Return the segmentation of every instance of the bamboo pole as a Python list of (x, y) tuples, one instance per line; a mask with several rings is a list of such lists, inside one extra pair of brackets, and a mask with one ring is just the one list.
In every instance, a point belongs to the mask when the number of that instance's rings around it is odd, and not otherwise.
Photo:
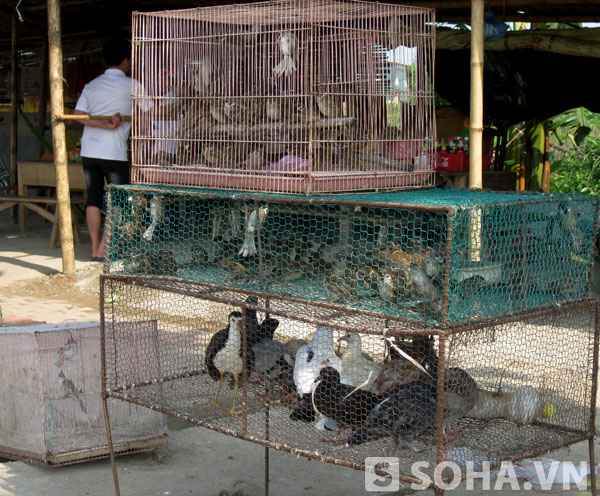
[[(52, 119), (52, 128), (54, 159), (56, 170), (56, 178), (59, 221), (63, 268), (63, 272), (67, 275), (74, 275), (75, 270), (74, 244), (70, 200), (70, 193), (67, 164), (65, 125), (63, 121)], [(60, 8), (60, 0), (48, 0), (48, 31), (51, 105), (51, 115), (57, 115), (64, 113), (63, 78)]]
[[(12, 65), (11, 78), (11, 109), (10, 148), (10, 171), (11, 175), (10, 182), (10, 187), (17, 188), (17, 161), (18, 139), (18, 59), (17, 40), (18, 24), (17, 15), (15, 11), (12, 18), (12, 36), (11, 61)], [(13, 224), (17, 221), (16, 213), (18, 209), (14, 208), (11, 211), (11, 220)], [(24, 215), (25, 209), (23, 206), (19, 208), (19, 216)]]
[[(99, 115), (95, 116), (80, 114), (57, 114), (55, 117), (56, 120), (111, 120), (112, 116), (103, 116)], [(131, 116), (125, 115), (120, 116), (126, 121), (131, 121)]]
[[(46, 128), (47, 101), (48, 97), (49, 82), (48, 63), (49, 63), (48, 56), (48, 41), (47, 37), (44, 37), (42, 46), (41, 75), (41, 88), (38, 111), (38, 130), (41, 136), (44, 137)], [(40, 144), (40, 157), (46, 151), (43, 144)]]
[(469, 188), (482, 189), (482, 147), (483, 125), (483, 71), (484, 49), (484, 0), (471, 0), (471, 35), (472, 39), (471, 48), (471, 79), (470, 102), (470, 155), (469, 178)]

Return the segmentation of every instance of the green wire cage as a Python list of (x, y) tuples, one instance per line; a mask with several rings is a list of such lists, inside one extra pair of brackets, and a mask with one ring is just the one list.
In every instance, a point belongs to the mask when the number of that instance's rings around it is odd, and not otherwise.
[(401, 192), (319, 196), (306, 198), (291, 195), (238, 193), (148, 186), (110, 186), (106, 274), (149, 275), (201, 282), (213, 286), (284, 298), (425, 324), (445, 327), (489, 320), (504, 315), (582, 300), (590, 296), (599, 201), (594, 197), (575, 194), (546, 195), (433, 189)]

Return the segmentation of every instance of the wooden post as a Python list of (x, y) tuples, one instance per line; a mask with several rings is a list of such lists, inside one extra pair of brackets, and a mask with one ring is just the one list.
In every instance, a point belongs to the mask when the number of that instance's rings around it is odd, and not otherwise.
[[(41, 88), (38, 111), (38, 129), (41, 136), (44, 137), (46, 128), (47, 110), (48, 89), (49, 83), (48, 79), (49, 75), (48, 70), (48, 39), (44, 37), (41, 49), (42, 50), (41, 69)], [(45, 150), (44, 146), (40, 143), (40, 157), (44, 154)]]
[(543, 160), (544, 162), (542, 176), (542, 192), (546, 193), (550, 193), (550, 178), (551, 170), (549, 156), (549, 147), (550, 143), (549, 138), (549, 127), (547, 119), (544, 123), (544, 153)]
[[(65, 127), (64, 121), (51, 118), (53, 140), (54, 160), (56, 171), (58, 209), (63, 268), (63, 272), (67, 275), (75, 275), (75, 265), (73, 231), (70, 203), (70, 191), (68, 178)], [(52, 116), (64, 114), (63, 77), (60, 7), (60, 0), (48, 0), (48, 28), (51, 112)]]
[(471, 0), (471, 78), (470, 101), (470, 156), (469, 179), (469, 188), (482, 189), (482, 148), (483, 126), (483, 72), (484, 50), (484, 0)]
[[(10, 171), (11, 175), (10, 184), (11, 187), (17, 187), (17, 162), (18, 140), (18, 83), (18, 54), (17, 43), (18, 21), (16, 11), (12, 18), (12, 43), (11, 62), (12, 66), (11, 77), (11, 123), (10, 134), (11, 138), (10, 153)], [(17, 219), (16, 213), (18, 209), (14, 208), (11, 211), (11, 219), (12, 223), (16, 223)], [(18, 211), (21, 216), (24, 214), (25, 209), (23, 207)]]

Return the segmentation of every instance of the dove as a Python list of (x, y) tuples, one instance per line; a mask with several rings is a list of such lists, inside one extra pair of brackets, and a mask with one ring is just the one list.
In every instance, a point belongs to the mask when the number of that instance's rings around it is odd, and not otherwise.
[(347, 346), (341, 358), (344, 375), (348, 377), (351, 385), (364, 389), (370, 390), (378, 376), (381, 369), (380, 365), (374, 363), (373, 359), (367, 358), (363, 353), (361, 336), (357, 333), (349, 332), (338, 339), (338, 342), (343, 341), (347, 341)]

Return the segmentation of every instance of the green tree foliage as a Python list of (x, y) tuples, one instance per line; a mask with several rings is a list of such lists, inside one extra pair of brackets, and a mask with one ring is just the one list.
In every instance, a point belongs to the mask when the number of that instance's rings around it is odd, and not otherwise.
[(551, 192), (578, 192), (586, 194), (600, 194), (600, 137), (596, 136), (590, 136), (579, 146), (570, 147), (558, 160), (552, 162), (551, 187)]

